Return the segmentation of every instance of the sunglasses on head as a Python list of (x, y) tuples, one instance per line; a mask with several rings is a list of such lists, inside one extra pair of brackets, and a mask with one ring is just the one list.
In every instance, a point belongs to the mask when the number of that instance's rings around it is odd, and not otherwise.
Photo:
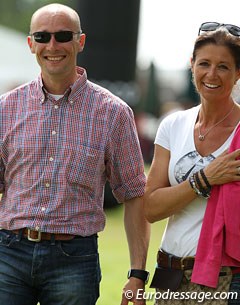
[(60, 43), (63, 43), (68, 42), (73, 40), (73, 36), (79, 34), (81, 34), (81, 32), (63, 31), (56, 32), (52, 33), (44, 31), (40, 32), (36, 32), (31, 34), (36, 42), (41, 43), (47, 43), (51, 40), (51, 36), (54, 35), (55, 40)]
[(206, 23), (202, 23), (199, 29), (198, 35), (202, 34), (201, 33), (201, 32), (214, 31), (221, 27), (223, 27), (227, 29), (229, 33), (230, 33), (235, 36), (239, 37), (240, 35), (240, 27), (230, 24), (226, 24), (215, 22), (204, 22)]

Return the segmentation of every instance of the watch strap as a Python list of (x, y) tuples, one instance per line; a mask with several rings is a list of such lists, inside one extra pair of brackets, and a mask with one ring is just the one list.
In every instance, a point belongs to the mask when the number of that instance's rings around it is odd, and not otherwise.
[(130, 269), (128, 272), (128, 278), (133, 277), (137, 278), (143, 281), (144, 281), (145, 284), (147, 284), (149, 277), (149, 272), (145, 270), (139, 269)]

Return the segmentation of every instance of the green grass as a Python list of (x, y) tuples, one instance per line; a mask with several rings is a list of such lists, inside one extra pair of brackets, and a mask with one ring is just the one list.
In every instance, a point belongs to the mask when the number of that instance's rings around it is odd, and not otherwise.
[[(126, 282), (126, 278), (129, 267), (129, 256), (123, 221), (123, 206), (106, 211), (107, 217), (107, 224), (105, 230), (99, 234), (99, 245), (100, 259), (102, 271), (102, 277), (100, 295), (97, 305), (105, 305), (120, 304), (122, 288)], [(152, 229), (147, 265), (147, 270), (151, 272), (150, 280), (153, 274), (156, 263), (156, 256), (166, 221), (162, 221), (152, 225)], [(149, 283), (146, 287), (146, 291), (155, 291), (149, 287)]]

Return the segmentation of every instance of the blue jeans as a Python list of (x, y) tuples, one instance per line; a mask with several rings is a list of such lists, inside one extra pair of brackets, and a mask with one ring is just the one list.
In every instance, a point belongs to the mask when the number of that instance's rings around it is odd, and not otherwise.
[(0, 304), (13, 305), (35, 305), (39, 302), (42, 305), (95, 305), (99, 295), (99, 287), (101, 275), (98, 252), (97, 236), (95, 235), (88, 237), (78, 237), (68, 241), (42, 241), (38, 243), (29, 241), (16, 235), (4, 230), (0, 230)]
[(228, 301), (228, 305), (240, 305), (240, 273), (235, 273), (237, 274), (233, 274), (233, 275), (229, 291), (232, 292), (237, 292), (237, 299), (229, 299)]

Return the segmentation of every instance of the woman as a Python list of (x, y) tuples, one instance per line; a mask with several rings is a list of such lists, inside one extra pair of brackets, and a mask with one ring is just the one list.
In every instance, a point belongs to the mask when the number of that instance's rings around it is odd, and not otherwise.
[[(210, 22), (201, 25), (198, 37), (195, 42), (191, 62), (191, 67), (194, 83), (200, 98), (200, 105), (187, 110), (174, 113), (170, 115), (161, 122), (156, 136), (154, 156), (148, 177), (144, 201), (145, 213), (149, 222), (156, 222), (169, 217), (158, 255), (158, 266), (153, 279), (152, 286), (161, 289), (170, 289), (182, 292), (199, 291), (228, 291), (232, 276), (231, 269), (224, 266), (219, 274), (219, 280), (217, 289), (202, 286), (191, 282), (191, 276), (204, 214), (207, 201), (210, 195), (212, 186), (225, 184), (234, 181), (240, 181), (239, 162), (240, 148), (228, 154), (228, 149), (240, 119), (240, 106), (233, 100), (232, 91), (240, 76), (240, 27)], [(155, 304), (183, 304), (186, 300), (186, 304), (191, 304), (191, 296), (182, 294), (180, 300), (158, 298)], [(202, 304), (214, 304), (213, 299), (202, 301)], [(218, 304), (227, 304), (227, 299), (217, 300)], [(193, 304), (197, 303), (195, 298)]]

